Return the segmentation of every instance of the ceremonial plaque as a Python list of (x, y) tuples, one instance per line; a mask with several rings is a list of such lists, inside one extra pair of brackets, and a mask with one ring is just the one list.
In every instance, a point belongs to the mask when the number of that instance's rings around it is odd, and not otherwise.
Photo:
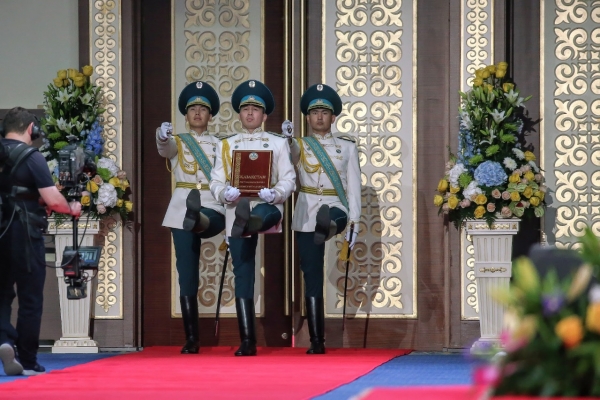
[(262, 189), (271, 187), (271, 179), (272, 151), (268, 150), (234, 150), (232, 156), (232, 174), (231, 185), (239, 189), (241, 196), (252, 197), (258, 197), (257, 193)]

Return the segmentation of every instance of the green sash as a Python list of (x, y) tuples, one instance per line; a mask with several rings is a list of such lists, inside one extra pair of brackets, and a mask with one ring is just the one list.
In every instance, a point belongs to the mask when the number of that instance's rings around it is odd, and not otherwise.
[(348, 201), (339, 175), (329, 156), (317, 139), (313, 137), (305, 137), (301, 139), (306, 142), (309, 146), (317, 158), (322, 167), (323, 168), (335, 189), (340, 200), (347, 210), (349, 210)]
[(200, 167), (205, 176), (210, 183), (211, 180), (211, 173), (213, 166), (197, 141), (193, 138), (191, 134), (187, 133), (183, 133), (178, 135), (180, 138), (186, 145), (191, 152), (194, 158)]

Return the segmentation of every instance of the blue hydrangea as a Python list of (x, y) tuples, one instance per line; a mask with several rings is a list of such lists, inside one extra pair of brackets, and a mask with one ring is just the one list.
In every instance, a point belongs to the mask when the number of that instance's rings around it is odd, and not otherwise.
[(92, 125), (91, 129), (89, 130), (86, 138), (85, 145), (86, 150), (93, 152), (96, 155), (101, 155), (103, 151), (104, 140), (102, 136), (102, 132), (103, 130), (101, 125), (96, 120)]
[(478, 166), (475, 170), (474, 175), (475, 179), (479, 182), (480, 185), (491, 187), (501, 185), (507, 181), (507, 175), (504, 169), (500, 163), (493, 161), (485, 161)]

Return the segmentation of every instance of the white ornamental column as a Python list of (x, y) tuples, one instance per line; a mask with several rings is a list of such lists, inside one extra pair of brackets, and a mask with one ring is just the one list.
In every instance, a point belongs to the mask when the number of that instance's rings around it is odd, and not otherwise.
[[(98, 343), (91, 338), (90, 331), (91, 307), (91, 303), (95, 296), (95, 281), (87, 281), (87, 297), (82, 299), (74, 300), (67, 299), (67, 285), (64, 281), (64, 274), (61, 268), (63, 252), (66, 246), (73, 246), (73, 222), (69, 219), (57, 225), (55, 218), (50, 218), (48, 233), (55, 236), (56, 266), (56, 271), (58, 282), (61, 316), (61, 338), (55, 342), (52, 348), (52, 353), (98, 353)], [(87, 221), (87, 217), (83, 214), (78, 221), (78, 242), (82, 246), (94, 246), (94, 236), (99, 232), (100, 222), (96, 220)]]
[(490, 228), (485, 220), (467, 220), (466, 225), (466, 233), (471, 236), (474, 248), (474, 267), (477, 289), (481, 337), (472, 345), (471, 352), (476, 353), (481, 348), (488, 348), (492, 344), (500, 345), (500, 336), (503, 328), (505, 307), (497, 302), (492, 297), (492, 293), (499, 288), (508, 288), (512, 274), (512, 244), (513, 236), (518, 232), (520, 219), (497, 219)]

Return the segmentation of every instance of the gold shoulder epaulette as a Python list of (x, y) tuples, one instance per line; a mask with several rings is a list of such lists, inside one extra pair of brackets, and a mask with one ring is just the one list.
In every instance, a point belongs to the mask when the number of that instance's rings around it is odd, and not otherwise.
[(341, 136), (337, 136), (337, 138), (349, 141), (355, 143), (356, 141), (357, 140), (353, 137), (345, 135), (339, 135)]
[(228, 133), (226, 134), (216, 134), (215, 137), (220, 140), (228, 139), (229, 138), (237, 134), (233, 133), (233, 134)]
[(265, 131), (270, 134), (278, 137), (286, 139), (285, 138), (287, 137), (282, 134), (280, 134), (273, 132), (269, 131)]

